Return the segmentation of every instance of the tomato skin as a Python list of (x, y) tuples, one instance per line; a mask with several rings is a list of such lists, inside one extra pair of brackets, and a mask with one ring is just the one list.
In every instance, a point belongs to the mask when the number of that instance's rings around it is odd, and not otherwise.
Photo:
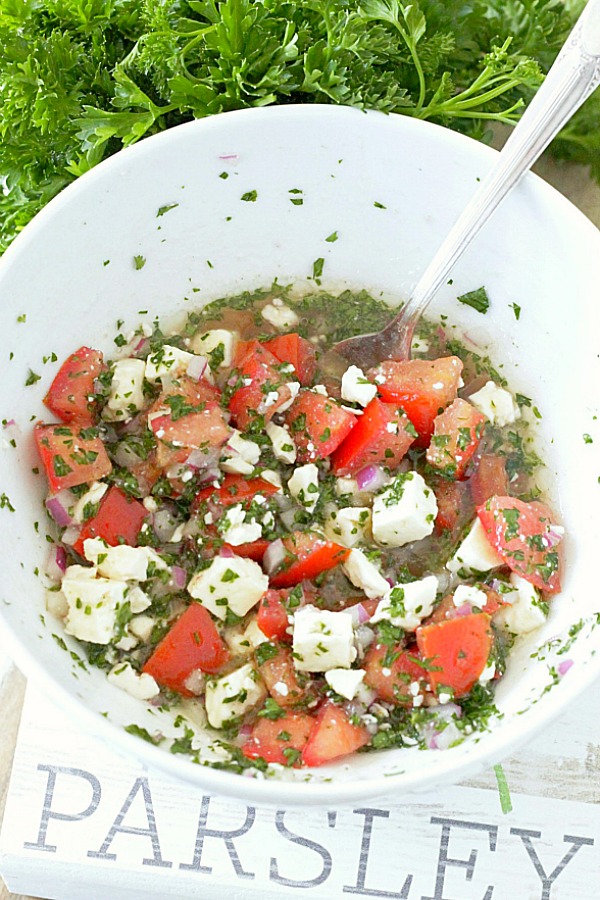
[(255, 541), (239, 545), (224, 544), (223, 547), (231, 551), (236, 555), (243, 558), (248, 558), (260, 563), (262, 562), (265, 553), (271, 541), (264, 539), (259, 539)]
[(438, 508), (438, 512), (435, 521), (435, 526), (437, 534), (447, 531), (453, 533), (465, 523), (467, 518), (472, 518), (473, 506), (470, 500), (469, 492), (465, 482), (451, 480), (440, 478), (436, 481), (430, 482), (435, 494)]
[(195, 696), (185, 686), (185, 681), (196, 668), (210, 674), (217, 673), (228, 660), (230, 655), (208, 611), (200, 603), (192, 603), (174, 624), (159, 644), (143, 667), (143, 672), (152, 675), (159, 684), (188, 697)]
[(319, 534), (312, 532), (295, 532), (283, 540), (284, 547), (290, 556), (288, 564), (284, 564), (284, 568), (270, 576), (270, 585), (275, 588), (291, 587), (305, 580), (312, 580), (320, 573), (335, 567), (345, 561), (350, 553), (349, 549), (328, 540)]
[(494, 454), (483, 454), (478, 461), (476, 469), (468, 480), (468, 485), (473, 502), (477, 506), (484, 504), (493, 495), (506, 496), (509, 492), (509, 482), (506, 470), (505, 458)]
[(483, 432), (485, 417), (468, 402), (457, 397), (434, 421), (434, 431), (426, 455), (427, 462), (435, 468), (442, 471), (445, 475), (458, 479), (463, 478), (467, 466), (479, 445)]
[(259, 667), (262, 676), (270, 695), (280, 706), (285, 708), (292, 707), (304, 702), (308, 696), (308, 691), (298, 679), (291, 648), (280, 644), (276, 655), (265, 660)]
[[(302, 751), (307, 741), (314, 722), (314, 717), (304, 713), (290, 713), (274, 721), (261, 716), (254, 724), (251, 735), (242, 747), (243, 754), (251, 759), (261, 758), (270, 763), (277, 763), (289, 766), (291, 757), (284, 754), (284, 750)], [(300, 757), (291, 764), (297, 768), (301, 763)], [(282, 734), (290, 737), (281, 738)]]
[[(258, 415), (263, 416), (265, 423), (269, 421), (280, 406), (291, 399), (292, 393), (285, 382), (293, 379), (293, 375), (283, 375), (279, 370), (280, 362), (277, 357), (256, 340), (238, 342), (233, 366), (238, 370), (240, 378), (250, 382), (242, 384), (231, 397), (228, 404), (232, 419), (237, 428), (244, 432)], [(262, 388), (268, 384), (279, 395), (275, 401), (266, 406), (267, 390)]]
[(129, 497), (119, 488), (113, 485), (109, 489), (102, 500), (97, 514), (84, 523), (73, 549), (80, 555), (84, 555), (84, 540), (99, 537), (111, 546), (116, 546), (122, 543), (136, 547), (139, 534), (148, 512), (140, 501)]
[(274, 485), (260, 477), (248, 479), (243, 476), (234, 474), (227, 474), (218, 488), (212, 487), (204, 488), (197, 493), (194, 499), (192, 508), (196, 509), (203, 502), (211, 500), (221, 506), (226, 507), (239, 503), (244, 503), (253, 499), (256, 494), (271, 495), (277, 492), (278, 488)]
[(96, 420), (97, 404), (93, 397), (95, 380), (105, 368), (101, 352), (84, 346), (67, 358), (58, 371), (43, 402), (61, 421), (68, 423), (76, 421), (82, 425), (92, 425)]
[(402, 644), (391, 649), (395, 657), (389, 665), (384, 665), (384, 660), (390, 648), (382, 644), (374, 642), (368, 649), (363, 665), (366, 671), (365, 684), (375, 690), (380, 699), (400, 705), (412, 705), (414, 697), (409, 690), (409, 684), (416, 682), (421, 686), (426, 679), (425, 670), (414, 661), (421, 655), (416, 647), (405, 649)]
[(463, 364), (459, 357), (451, 356), (433, 360), (387, 360), (367, 372), (367, 378), (377, 384), (379, 393), (384, 401), (397, 404), (402, 407), (418, 432), (417, 446), (426, 446), (433, 430), (434, 418), (456, 397)]
[(265, 342), (263, 346), (269, 350), (281, 362), (287, 362), (293, 365), (298, 379), (303, 386), (309, 386), (313, 381), (316, 371), (316, 352), (312, 343), (295, 333), (278, 336)]
[(332, 454), (346, 438), (356, 424), (357, 417), (345, 410), (332, 398), (311, 390), (302, 390), (286, 414), (286, 423), (289, 427), (297, 452), (297, 461), (301, 464), (324, 458)]
[(561, 590), (562, 544), (551, 539), (548, 533), (549, 526), (556, 522), (551, 509), (540, 501), (525, 502), (509, 496), (493, 496), (477, 509), (477, 514), (491, 544), (509, 568), (539, 589), (549, 593), (555, 593)]
[(470, 691), (486, 667), (492, 646), (493, 638), (490, 622), (490, 616), (485, 613), (473, 613), (418, 628), (416, 633), (417, 643), (422, 657), (427, 660), (431, 667), (426, 673), (434, 692), (439, 688), (448, 687), (452, 689), (456, 698), (462, 697)]
[(307, 742), (302, 753), (302, 760), (305, 765), (313, 767), (321, 765), (354, 752), (367, 744), (371, 740), (371, 735), (365, 727), (352, 724), (347, 712), (342, 708), (331, 702), (326, 702), (319, 711)]
[(258, 627), (269, 640), (291, 642), (292, 636), (288, 631), (290, 624), (287, 611), (283, 601), (287, 598), (289, 591), (285, 590), (267, 590), (261, 599), (258, 607), (257, 620)]
[(355, 474), (367, 465), (381, 463), (392, 470), (398, 466), (415, 438), (410, 420), (395, 404), (385, 403), (375, 397), (366, 407), (351, 431), (332, 455), (332, 470), (337, 477)]
[(202, 411), (188, 413), (173, 420), (171, 413), (158, 416), (150, 420), (150, 427), (157, 439), (157, 464), (163, 468), (186, 461), (192, 449), (204, 449), (208, 450), (220, 447), (226, 442), (231, 432), (221, 408), (216, 403), (208, 401)]
[(36, 422), (34, 429), (34, 439), (40, 459), (44, 467), (51, 493), (57, 493), (63, 489), (102, 479), (112, 471), (112, 466), (103, 443), (99, 437), (83, 438), (79, 424), (67, 425), (48, 425)]

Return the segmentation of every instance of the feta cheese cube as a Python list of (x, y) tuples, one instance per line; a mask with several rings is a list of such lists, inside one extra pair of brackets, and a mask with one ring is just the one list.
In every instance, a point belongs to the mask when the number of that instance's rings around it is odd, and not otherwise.
[(476, 407), (493, 425), (503, 426), (514, 423), (521, 415), (520, 409), (510, 392), (498, 386), (492, 381), (488, 381), (483, 387), (468, 398), (470, 403)]
[(259, 445), (252, 441), (243, 438), (241, 432), (234, 429), (223, 449), (224, 455), (221, 460), (221, 469), (226, 472), (247, 475), (251, 475), (260, 459), (260, 449)]
[(263, 479), (277, 488), (277, 493), (283, 493), (283, 487), (282, 480), (280, 475), (277, 471), (269, 469), (265, 469), (259, 474)]
[(144, 405), (145, 401), (143, 390), (143, 386), (146, 368), (146, 364), (144, 360), (133, 358), (128, 358), (117, 361), (114, 365), (113, 375), (108, 398), (101, 415), (105, 420), (112, 421), (129, 422)]
[(342, 375), (341, 386), (341, 395), (344, 400), (357, 403), (362, 407), (366, 407), (371, 400), (377, 395), (377, 387), (367, 379), (362, 369), (352, 364)]
[(78, 499), (73, 508), (73, 518), (76, 523), (83, 524), (86, 507), (91, 506), (95, 506), (101, 501), (108, 489), (108, 484), (101, 482), (93, 482), (86, 493)]
[(275, 458), (285, 463), (292, 464), (296, 461), (296, 448), (288, 429), (282, 426), (277, 425), (271, 421), (266, 424), (265, 430), (273, 446), (273, 451)]
[(315, 506), (319, 497), (319, 484), (318, 479), (319, 471), (317, 467), (314, 463), (309, 463), (296, 468), (292, 476), (288, 481), (288, 489), (291, 495), (296, 499), (310, 512)]
[(352, 584), (363, 590), (367, 597), (372, 598), (382, 597), (388, 591), (390, 586), (379, 570), (366, 556), (361, 550), (352, 549), (348, 557), (342, 564), (342, 568)]
[(274, 301), (266, 305), (261, 311), (261, 315), (264, 320), (278, 329), (286, 330), (294, 327), (299, 323), (299, 319), (296, 313), (279, 299), (279, 302)]
[[(145, 368), (145, 376), (147, 380), (153, 383), (168, 375), (172, 378), (180, 377), (185, 374), (190, 363), (196, 358), (194, 354), (178, 349), (180, 348), (165, 344), (155, 353), (150, 355), (147, 360)], [(207, 366), (205, 377), (208, 370)]]
[(125, 581), (119, 581), (98, 576), (97, 569), (75, 565), (67, 568), (63, 578), (61, 588), (69, 607), (65, 622), (65, 632), (81, 640), (104, 645), (109, 644), (114, 638), (118, 612), (125, 602), (128, 586)]
[(213, 728), (221, 728), (228, 721), (238, 717), (259, 704), (265, 699), (267, 693), (258, 672), (251, 663), (247, 663), (227, 675), (217, 679), (208, 679), (206, 684), (205, 703), (208, 722)]
[(195, 334), (191, 340), (190, 346), (194, 354), (207, 357), (212, 368), (230, 368), (233, 361), (234, 348), (239, 338), (238, 333), (223, 329), (213, 329), (206, 332)]
[(157, 570), (166, 570), (168, 566), (155, 551), (148, 547), (133, 547), (126, 545), (109, 546), (100, 538), (89, 538), (84, 541), (84, 555), (87, 560), (97, 565), (99, 574), (104, 577), (127, 581), (147, 581), (148, 566), (152, 564)]
[(542, 605), (540, 595), (534, 586), (516, 573), (512, 573), (509, 580), (512, 590), (502, 593), (502, 598), (507, 605), (502, 607), (494, 616), (494, 622), (517, 635), (531, 632), (543, 625), (546, 619), (546, 613)]
[(136, 637), (145, 642), (150, 640), (156, 621), (153, 617), (144, 614), (140, 614), (133, 617), (129, 624), (129, 631)]
[(431, 614), (435, 601), (439, 582), (435, 576), (431, 575), (417, 581), (396, 585), (387, 592), (379, 603), (370, 621), (373, 623), (386, 620), (399, 627), (409, 631), (414, 631), (420, 625), (421, 621)]
[(426, 483), (421, 475), (412, 471), (396, 476), (394, 480), (382, 493), (375, 497), (372, 516), (372, 530), (375, 541), (385, 546), (400, 547), (410, 542), (420, 540), (432, 533), (437, 512), (437, 504), (434, 492)]
[(219, 529), (222, 536), (229, 544), (236, 546), (258, 540), (262, 535), (262, 527), (260, 523), (255, 521), (247, 521), (247, 513), (243, 508), (242, 504), (236, 504), (227, 509), (226, 513), (221, 518), (219, 524)]
[(326, 610), (320, 610), (310, 604), (299, 609), (294, 615), (293, 643), (294, 665), (299, 671), (312, 672), (322, 672), (335, 668), (349, 669), (356, 656), (351, 615), (347, 612), (333, 612)]
[(336, 478), (334, 490), (338, 497), (345, 496), (355, 497), (361, 493), (356, 480), (349, 477), (340, 477)]
[(68, 603), (64, 594), (62, 591), (52, 588), (45, 591), (45, 599), (46, 611), (60, 619), (64, 619), (68, 613), (69, 609)]
[(148, 595), (137, 585), (129, 588), (127, 595), (127, 601), (129, 602), (131, 611), (134, 614), (140, 613), (147, 609), (152, 603), (152, 601)]
[(349, 700), (353, 700), (363, 681), (366, 673), (364, 669), (346, 669), (338, 668), (329, 670), (325, 674), (325, 679), (331, 688), (339, 695)]
[(371, 510), (366, 507), (345, 507), (340, 509), (333, 511), (325, 523), (325, 533), (329, 539), (340, 544), (350, 549), (360, 542), (369, 541), (371, 526)]
[(503, 565), (503, 561), (490, 543), (483, 527), (478, 517), (476, 517), (467, 535), (457, 549), (454, 555), (446, 564), (446, 568), (454, 574), (464, 571), (468, 573), (485, 572)]
[(137, 673), (129, 663), (124, 663), (119, 663), (110, 670), (107, 676), (108, 681), (131, 695), (137, 699), (142, 700), (149, 700), (158, 695), (160, 691), (157, 683), (153, 677), (147, 673)]
[(487, 596), (485, 591), (470, 585), (459, 584), (455, 589), (453, 596), (453, 605), (458, 608), (466, 604), (482, 609), (487, 605)]
[(190, 581), (187, 589), (190, 595), (201, 602), (209, 611), (222, 620), (226, 618), (228, 608), (237, 616), (244, 616), (252, 607), (256, 605), (269, 586), (268, 578), (257, 563), (251, 560), (237, 557), (227, 558), (218, 556), (213, 559), (209, 567), (195, 574)]

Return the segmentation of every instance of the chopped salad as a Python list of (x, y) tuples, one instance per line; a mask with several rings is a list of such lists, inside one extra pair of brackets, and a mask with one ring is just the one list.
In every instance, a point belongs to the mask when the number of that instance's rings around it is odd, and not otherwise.
[(527, 432), (528, 397), (513, 394), (489, 361), (456, 341), (449, 327), (422, 322), (410, 361), (385, 360), (365, 373), (331, 349), (338, 338), (384, 324), (389, 308), (364, 293), (295, 297), (280, 287), (212, 303), (166, 335), (157, 322), (115, 339), (120, 352), (108, 361), (99, 350), (81, 346), (62, 364), (44, 400), (58, 423), (36, 423), (33, 434), (50, 489), (45, 505), (57, 529), (49, 563), (48, 608), (83, 645), (89, 662), (105, 669), (109, 680), (151, 706), (194, 703), (238, 767), (318, 766), (360, 751), (416, 745), (443, 750), (483, 727), (494, 712), (493, 692), (516, 636), (541, 626), (560, 583), (563, 530), (533, 480), (538, 460)]

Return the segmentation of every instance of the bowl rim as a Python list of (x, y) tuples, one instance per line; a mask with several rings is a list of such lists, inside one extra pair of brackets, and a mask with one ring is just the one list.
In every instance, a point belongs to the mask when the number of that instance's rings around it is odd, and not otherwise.
[[(514, 728), (494, 731), (492, 748), (475, 743), (457, 748), (459, 759), (452, 748), (435, 757), (434, 772), (425, 767), (412, 772), (374, 776), (352, 781), (312, 782), (280, 780), (276, 778), (248, 778), (176, 757), (125, 732), (121, 726), (99, 715), (54, 679), (12, 629), (0, 610), (0, 641), (21, 671), (53, 702), (114, 750), (181, 781), (228, 796), (271, 804), (286, 802), (292, 805), (312, 805), (339, 804), (388, 795), (395, 790), (423, 791), (473, 775), (521, 747), (559, 716), (567, 705), (600, 676), (600, 654), (579, 667), (576, 678), (565, 679), (552, 694), (552, 701), (534, 705), (527, 712), (527, 729), (524, 735), (516, 734)], [(230, 111), (174, 126), (117, 152), (67, 186), (38, 213), (16, 238), (0, 259), (0, 288), (6, 271), (47, 226), (55, 214), (97, 183), (107, 180), (122, 167), (185, 140), (189, 133), (219, 129), (224, 120), (242, 126), (247, 119), (309, 119), (316, 122), (325, 118), (374, 120), (389, 122), (390, 130), (428, 132), (474, 161), (490, 165), (497, 156), (498, 151), (464, 135), (439, 125), (407, 116), (326, 104), (289, 104)], [(600, 230), (562, 194), (534, 173), (528, 172), (522, 180), (557, 208), (564, 222), (600, 244)], [(338, 766), (352, 765), (341, 761)]]

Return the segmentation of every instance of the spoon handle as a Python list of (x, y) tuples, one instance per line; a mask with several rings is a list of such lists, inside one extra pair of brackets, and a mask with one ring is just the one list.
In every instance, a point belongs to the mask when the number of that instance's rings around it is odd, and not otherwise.
[(600, 0), (590, 0), (545, 79), (500, 153), (495, 164), (463, 211), (420, 278), (404, 311), (403, 324), (411, 332), (435, 293), (446, 282), (454, 265), (506, 195), (530, 168), (555, 136), (592, 92), (600, 83)]

